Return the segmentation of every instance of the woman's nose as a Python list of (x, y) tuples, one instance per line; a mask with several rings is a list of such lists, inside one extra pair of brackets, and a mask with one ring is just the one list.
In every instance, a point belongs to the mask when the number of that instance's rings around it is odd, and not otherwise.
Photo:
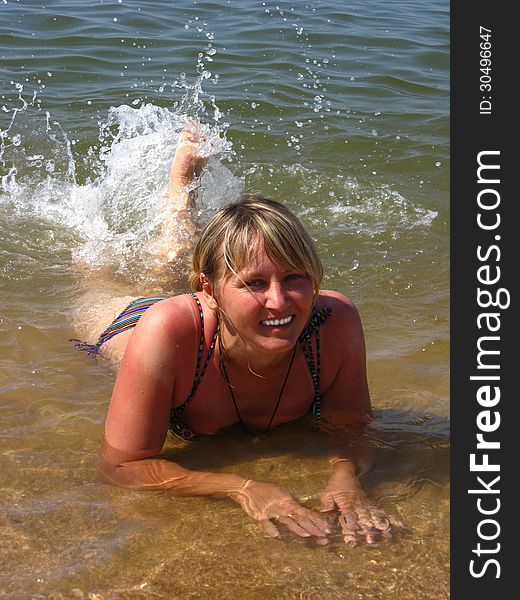
[(287, 301), (285, 288), (281, 282), (271, 282), (267, 291), (266, 308), (274, 309), (278, 310), (286, 306)]

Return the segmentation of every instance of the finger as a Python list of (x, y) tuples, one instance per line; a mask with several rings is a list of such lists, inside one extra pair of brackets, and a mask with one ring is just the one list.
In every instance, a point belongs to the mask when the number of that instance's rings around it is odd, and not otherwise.
[(314, 511), (303, 508), (293, 514), (300, 515), (310, 521), (314, 527), (318, 529), (321, 533), (321, 535), (327, 535), (331, 533), (330, 525), (329, 525), (328, 521), (317, 514)]
[(291, 517), (285, 516), (281, 516), (283, 517), (278, 517), (278, 521), (284, 525), (290, 530), (294, 533), (301, 537), (310, 537), (311, 535), (306, 529), (296, 522)]
[(373, 510), (371, 516), (372, 522), (375, 527), (383, 533), (388, 532), (391, 528), (390, 521), (384, 511), (378, 510)]
[(342, 530), (343, 538), (345, 543), (353, 547), (357, 546), (357, 531), (359, 530), (359, 526), (356, 514), (352, 510), (341, 514), (338, 519), (339, 524)]
[(375, 543), (379, 535), (379, 532), (374, 528), (361, 528), (361, 530), (357, 534), (363, 537), (364, 537), (367, 543), (371, 544)]
[(376, 532), (372, 531), (368, 532), (366, 532), (366, 540), (367, 544), (373, 544), (376, 542), (377, 534)]
[(325, 527), (316, 525), (311, 519), (304, 515), (293, 515), (293, 520), (295, 521), (310, 534), (317, 537), (326, 537), (327, 533), (331, 533), (325, 523)]
[(280, 538), (280, 533), (277, 527), (268, 519), (261, 520), (261, 524), (267, 536), (274, 538)]
[(348, 545), (354, 547), (357, 545), (357, 541), (356, 534), (354, 533), (348, 533), (344, 535), (343, 536), (344, 542)]
[(356, 534), (354, 533), (359, 530), (359, 526), (358, 521), (356, 515), (352, 511), (348, 513), (344, 513), (340, 515), (338, 521), (344, 535)]
[(373, 524), (370, 511), (364, 507), (362, 508), (356, 508), (357, 518), (359, 525), (362, 529), (368, 529), (373, 528)]
[(340, 515), (339, 519), (339, 523), (341, 527), (344, 541), (348, 545), (353, 546), (353, 547), (357, 545), (357, 532), (359, 528), (356, 517), (354, 513), (349, 513)]
[(316, 544), (321, 545), (326, 545), (330, 542), (329, 541), (327, 537), (320, 537), (316, 538)]
[(326, 512), (334, 510), (335, 506), (334, 500), (330, 497), (326, 497), (321, 503), (320, 512)]
[(360, 535), (363, 535), (368, 543), (370, 544), (374, 543), (379, 532), (374, 526), (369, 511), (365, 509), (358, 509), (357, 513), (358, 515), (358, 521), (360, 529)]

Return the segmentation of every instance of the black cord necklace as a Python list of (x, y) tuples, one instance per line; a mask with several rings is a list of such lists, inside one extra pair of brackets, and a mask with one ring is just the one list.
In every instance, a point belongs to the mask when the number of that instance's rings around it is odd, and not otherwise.
[(282, 385), (275, 407), (270, 419), (267, 427), (265, 430), (257, 432), (252, 431), (242, 418), (238, 407), (228, 375), (223, 360), (221, 363), (222, 372), (230, 393), (232, 401), (234, 406), (239, 420), (245, 432), (250, 436), (255, 437), (258, 435), (265, 435), (270, 431), (274, 418), (280, 405), (283, 394), (295, 357), (297, 348), (297, 344), (296, 344), (293, 351), (289, 366)]

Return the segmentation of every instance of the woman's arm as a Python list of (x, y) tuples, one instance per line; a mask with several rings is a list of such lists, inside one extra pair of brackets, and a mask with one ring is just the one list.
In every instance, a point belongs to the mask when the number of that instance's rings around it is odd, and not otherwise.
[(391, 537), (391, 530), (403, 527), (400, 522), (371, 504), (363, 491), (359, 478), (371, 469), (374, 462), (373, 451), (367, 444), (362, 430), (373, 418), (366, 372), (366, 356), (363, 330), (359, 313), (351, 301), (340, 293), (328, 292), (333, 308), (334, 322), (330, 321), (329, 337), (323, 344), (338, 360), (338, 369), (331, 385), (322, 396), (323, 431), (331, 433), (327, 440), (328, 459), (332, 469), (331, 475), (321, 496), (321, 510), (325, 512), (337, 509), (340, 513), (339, 520), (345, 542), (355, 546), (358, 536), (365, 538), (368, 543), (374, 543), (379, 536)]
[(129, 489), (169, 490), (173, 496), (211, 496), (221, 498), (234, 498), (246, 483), (246, 479), (238, 475), (191, 471), (174, 462), (158, 458), (161, 448), (153, 449), (141, 452), (124, 452), (112, 448), (105, 439), (103, 445), (101, 457), (98, 466), (98, 471), (104, 480), (111, 484)]
[(216, 495), (225, 497), (233, 494), (247, 480), (236, 475), (191, 472), (175, 463), (157, 458), (162, 449), (168, 430), (172, 398), (179, 372), (189, 372), (192, 367), (186, 348), (191, 348), (197, 335), (191, 310), (184, 296), (160, 302), (147, 310), (133, 331), (124, 354), (114, 388), (105, 423), (104, 441), (99, 469), (103, 477), (111, 483), (124, 487), (136, 489), (168, 489), (175, 495)]
[(324, 323), (322, 337), (323, 361), (327, 360), (327, 356), (334, 357), (334, 362), (337, 367), (332, 382), (322, 395), (321, 407), (324, 420), (335, 425), (354, 425), (358, 426), (368, 424), (373, 418), (372, 410), (366, 372), (366, 354), (363, 328), (359, 314), (353, 303), (345, 296), (337, 292), (326, 292), (327, 296), (326, 300), (333, 312), (331, 317)]

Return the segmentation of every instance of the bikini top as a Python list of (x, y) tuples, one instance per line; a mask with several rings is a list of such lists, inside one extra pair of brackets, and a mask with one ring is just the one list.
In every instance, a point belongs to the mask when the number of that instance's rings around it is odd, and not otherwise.
[[(191, 293), (197, 305), (201, 324), (201, 332), (195, 373), (191, 390), (185, 402), (179, 406), (172, 408), (170, 414), (169, 428), (172, 434), (187, 441), (194, 441), (200, 436), (193, 431), (186, 420), (185, 412), (203, 378), (215, 348), (219, 333), (215, 333), (204, 359), (204, 347), (205, 343), (204, 328), (204, 316), (202, 306), (196, 295)], [(313, 400), (307, 414), (312, 413), (318, 425), (321, 418), (320, 371), (320, 345), (319, 328), (332, 313), (331, 309), (326, 308), (319, 310), (313, 310), (309, 323), (299, 336), (299, 343), (303, 351), (312, 378), (314, 391)], [(314, 336), (316, 341), (316, 354), (314, 354), (312, 340)], [(307, 415), (303, 416), (293, 422), (299, 421)]]

